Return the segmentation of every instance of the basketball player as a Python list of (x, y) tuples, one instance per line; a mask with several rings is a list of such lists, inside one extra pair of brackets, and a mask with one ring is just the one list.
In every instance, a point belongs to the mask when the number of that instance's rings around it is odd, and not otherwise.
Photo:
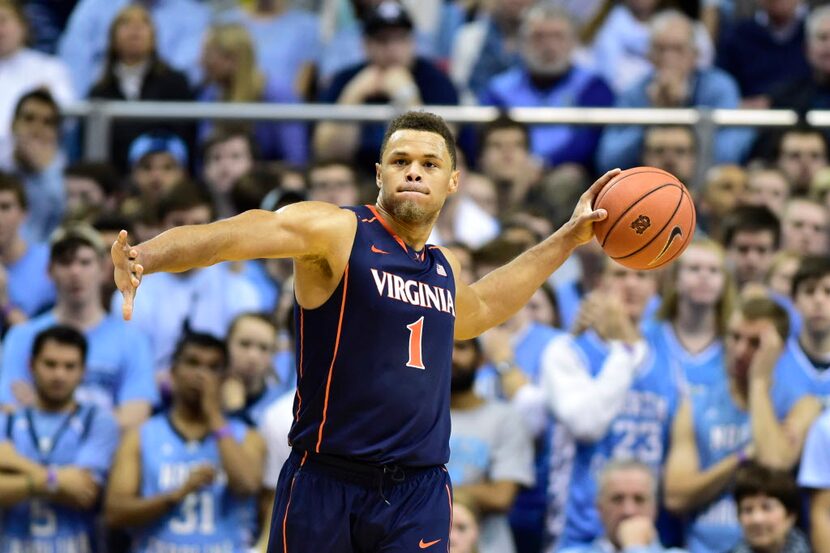
[(273, 513), (270, 551), (295, 553), (317, 551), (330, 553), (447, 550), (450, 526), (450, 481), (443, 465), (448, 461), (450, 424), (449, 405), (452, 341), (472, 338), (512, 316), (577, 246), (593, 238), (593, 223), (607, 216), (606, 210), (592, 210), (593, 198), (619, 171), (608, 171), (581, 197), (570, 221), (543, 242), (470, 286), (455, 278), (460, 266), (451, 252), (425, 244), (446, 198), (458, 188), (454, 139), (444, 120), (432, 114), (409, 112), (392, 121), (385, 135), (375, 176), (380, 192), (375, 205), (346, 208), (315, 202), (295, 203), (274, 213), (255, 210), (212, 224), (172, 229), (138, 246), (129, 246), (125, 231), (112, 246), (116, 281), (124, 297), (123, 316), (131, 316), (134, 298), (143, 274), (161, 271), (181, 271), (224, 261), (258, 258), (294, 258), (298, 382), (290, 440), (294, 448), (281, 473)]
[(127, 433), (116, 455), (106, 497), (106, 518), (111, 526), (131, 529), (135, 541), (133, 551), (143, 553), (242, 553), (252, 541), (254, 510), (253, 496), (259, 492), (265, 449), (261, 438), (239, 419), (226, 419), (221, 410), (219, 383), (227, 363), (226, 344), (212, 336), (199, 333), (188, 333), (181, 338), (174, 351), (171, 371), (172, 387), (172, 407), (152, 417), (138, 428)]
[(3, 553), (26, 552), (58, 553), (63, 552), (90, 553), (94, 550), (95, 538), (96, 503), (118, 443), (118, 425), (109, 410), (75, 402), (75, 393), (84, 378), (87, 341), (79, 331), (67, 326), (50, 326), (36, 335), (33, 342), (30, 365), (35, 398), (33, 404), (0, 417), (0, 506), (3, 510), (0, 520), (0, 549)]

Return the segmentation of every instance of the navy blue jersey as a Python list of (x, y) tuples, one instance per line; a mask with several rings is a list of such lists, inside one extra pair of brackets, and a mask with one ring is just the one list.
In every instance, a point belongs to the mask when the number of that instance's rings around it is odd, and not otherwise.
[(449, 399), (455, 313), (455, 284), (451, 267), (439, 248), (427, 245), (420, 253), (407, 246), (372, 206), (350, 207), (359, 219), (349, 261), (338, 287), (323, 305), (313, 310), (294, 305), (298, 342), (296, 350), (298, 385), (294, 403), (295, 422), (288, 437), (293, 446), (305, 451), (342, 456), (369, 463), (420, 466), (440, 465), (448, 462), (450, 426)]

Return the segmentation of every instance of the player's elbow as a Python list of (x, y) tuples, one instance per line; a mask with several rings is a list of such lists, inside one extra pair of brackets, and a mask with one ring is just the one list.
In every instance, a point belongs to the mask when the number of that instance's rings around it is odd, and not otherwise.
[(774, 451), (764, 452), (759, 451), (756, 459), (757, 463), (767, 468), (778, 471), (789, 471), (794, 468), (798, 461), (800, 456), (790, 451), (783, 450), (779, 451)]

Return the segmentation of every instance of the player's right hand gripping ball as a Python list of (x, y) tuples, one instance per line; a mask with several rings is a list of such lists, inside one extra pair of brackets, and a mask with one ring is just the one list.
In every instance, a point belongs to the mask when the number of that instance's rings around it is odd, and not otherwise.
[(621, 172), (601, 190), (594, 203), (594, 209), (602, 208), (608, 211), (607, 219), (594, 224), (595, 235), (606, 254), (619, 263), (632, 269), (647, 270), (659, 268), (677, 258), (692, 240), (696, 223), (695, 209), (691, 196), (686, 188), (674, 175), (654, 167), (635, 167)]

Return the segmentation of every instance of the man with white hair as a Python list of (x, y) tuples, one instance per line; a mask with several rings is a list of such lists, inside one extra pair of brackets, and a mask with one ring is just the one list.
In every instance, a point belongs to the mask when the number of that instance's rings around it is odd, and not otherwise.
[(655, 523), (658, 509), (657, 492), (657, 479), (649, 466), (636, 460), (616, 460), (606, 464), (600, 475), (596, 504), (604, 529), (604, 535), (590, 544), (574, 546), (563, 549), (560, 553), (606, 553), (629, 552), (652, 553), (672, 552), (680, 553), (684, 550), (664, 548), (659, 542)]
[[(693, 23), (687, 16), (676, 10), (668, 10), (659, 13), (651, 20), (650, 55), (654, 70), (641, 81), (622, 94), (617, 100), (617, 107), (634, 108), (667, 108), (700, 107), (729, 109), (737, 108), (740, 100), (738, 88), (733, 78), (718, 68), (700, 69), (696, 67), (697, 53)], [(640, 161), (644, 129), (640, 126), (615, 126), (606, 128), (601, 139), (597, 156), (598, 169), (605, 167), (624, 167), (636, 165)], [(728, 128), (717, 132), (715, 147), (715, 163), (736, 163), (741, 161), (750, 147), (753, 137), (751, 130)]]
[[(578, 43), (577, 29), (568, 12), (548, 0), (531, 8), (523, 15), (519, 34), (521, 63), (491, 79), (480, 98), (480, 103), (505, 108), (520, 107), (610, 107), (613, 103), (613, 93), (605, 81), (593, 72), (573, 63), (573, 52)], [(560, 125), (539, 125), (529, 128), (533, 151), (546, 165), (555, 166), (565, 162), (574, 162), (592, 168), (594, 155), (601, 132), (595, 127)]]

